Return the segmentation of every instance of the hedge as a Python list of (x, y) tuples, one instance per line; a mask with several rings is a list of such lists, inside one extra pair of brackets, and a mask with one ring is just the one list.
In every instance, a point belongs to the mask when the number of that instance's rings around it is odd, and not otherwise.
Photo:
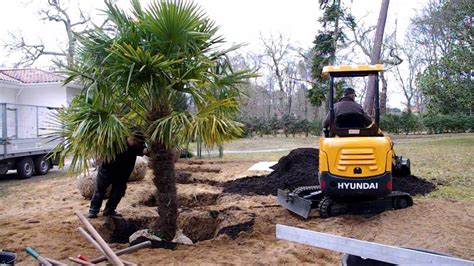
[(457, 133), (470, 131), (474, 131), (474, 117), (458, 113), (446, 115), (440, 114), (431, 114), (423, 116), (416, 115), (411, 113), (403, 112), (401, 115), (387, 114), (381, 117), (381, 123), (380, 125), (381, 129), (388, 132), (397, 134), (402, 133), (407, 134), (425, 132), (429, 134), (450, 133)]

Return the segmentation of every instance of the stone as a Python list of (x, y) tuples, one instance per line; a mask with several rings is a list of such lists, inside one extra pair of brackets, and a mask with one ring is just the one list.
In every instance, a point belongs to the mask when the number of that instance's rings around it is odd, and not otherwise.
[(145, 178), (146, 172), (148, 169), (148, 160), (144, 157), (140, 157), (138, 156), (136, 160), (134, 168), (128, 180), (130, 182), (143, 180)]
[(182, 230), (177, 230), (177, 231), (173, 240), (172, 241), (172, 242), (180, 244), (188, 245), (192, 245), (193, 243), (193, 241), (189, 238), (183, 234)]
[[(80, 174), (77, 178), (77, 187), (81, 194), (84, 198), (90, 200), (95, 190), (96, 185), (96, 181), (97, 171), (88, 171), (90, 172)], [(107, 190), (105, 197), (106, 200), (109, 197), (111, 189), (111, 185)]]

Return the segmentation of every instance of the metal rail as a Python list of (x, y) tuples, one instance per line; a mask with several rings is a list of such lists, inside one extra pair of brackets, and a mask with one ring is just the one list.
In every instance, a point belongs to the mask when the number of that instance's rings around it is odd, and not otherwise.
[(467, 266), (474, 266), (474, 261), (451, 257), (419, 251), (393, 246), (370, 242), (349, 238), (323, 233), (277, 224), (276, 227), (276, 238), (282, 239), (339, 252), (350, 254), (358, 256), (400, 265), (416, 265), (425, 264), (438, 265)]

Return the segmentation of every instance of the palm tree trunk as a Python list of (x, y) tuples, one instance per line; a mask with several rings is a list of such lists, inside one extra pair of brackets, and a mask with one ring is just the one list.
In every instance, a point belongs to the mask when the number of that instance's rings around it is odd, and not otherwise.
[[(156, 223), (156, 227), (160, 232), (165, 240), (171, 241), (174, 237), (176, 232), (178, 215), (177, 208), (177, 194), (175, 174), (175, 168), (176, 156), (173, 147), (164, 144), (157, 140), (156, 140), (150, 144), (150, 165), (154, 174), (153, 181), (156, 188), (156, 199), (158, 210), (159, 218)], [(147, 117), (150, 122), (155, 121), (160, 118), (164, 117), (170, 113), (169, 108), (163, 107), (163, 106), (158, 110), (154, 110), (147, 114)]]
[(175, 173), (175, 154), (172, 149), (167, 148), (164, 144), (157, 142), (151, 144), (150, 160), (154, 176), (153, 182), (157, 190), (157, 200), (158, 212), (160, 217), (156, 224), (158, 229), (166, 240), (171, 241), (174, 237), (177, 227), (177, 219), (178, 215), (177, 210), (177, 195)]

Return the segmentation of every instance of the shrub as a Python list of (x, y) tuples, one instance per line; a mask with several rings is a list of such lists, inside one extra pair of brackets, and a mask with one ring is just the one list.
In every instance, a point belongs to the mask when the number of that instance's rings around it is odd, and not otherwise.
[(401, 124), (401, 117), (400, 115), (390, 114), (386, 114), (381, 117), (380, 124), (380, 128), (385, 131), (388, 132), (398, 134), (400, 133), (402, 129)]
[(322, 121), (317, 119), (310, 122), (309, 123), (309, 129), (311, 134), (315, 136), (320, 136), (322, 132), (323, 127), (322, 126)]
[(433, 134), (433, 133), (437, 134), (442, 133), (452, 132), (456, 133), (463, 132), (474, 129), (474, 117), (465, 114), (459, 113), (455, 113), (446, 115), (440, 114), (430, 114), (423, 117), (423, 123), (425, 127), (428, 131), (428, 133)]
[(420, 132), (423, 127), (421, 120), (418, 116), (410, 112), (402, 112), (401, 116), (400, 117), (400, 122), (402, 131), (406, 134)]

